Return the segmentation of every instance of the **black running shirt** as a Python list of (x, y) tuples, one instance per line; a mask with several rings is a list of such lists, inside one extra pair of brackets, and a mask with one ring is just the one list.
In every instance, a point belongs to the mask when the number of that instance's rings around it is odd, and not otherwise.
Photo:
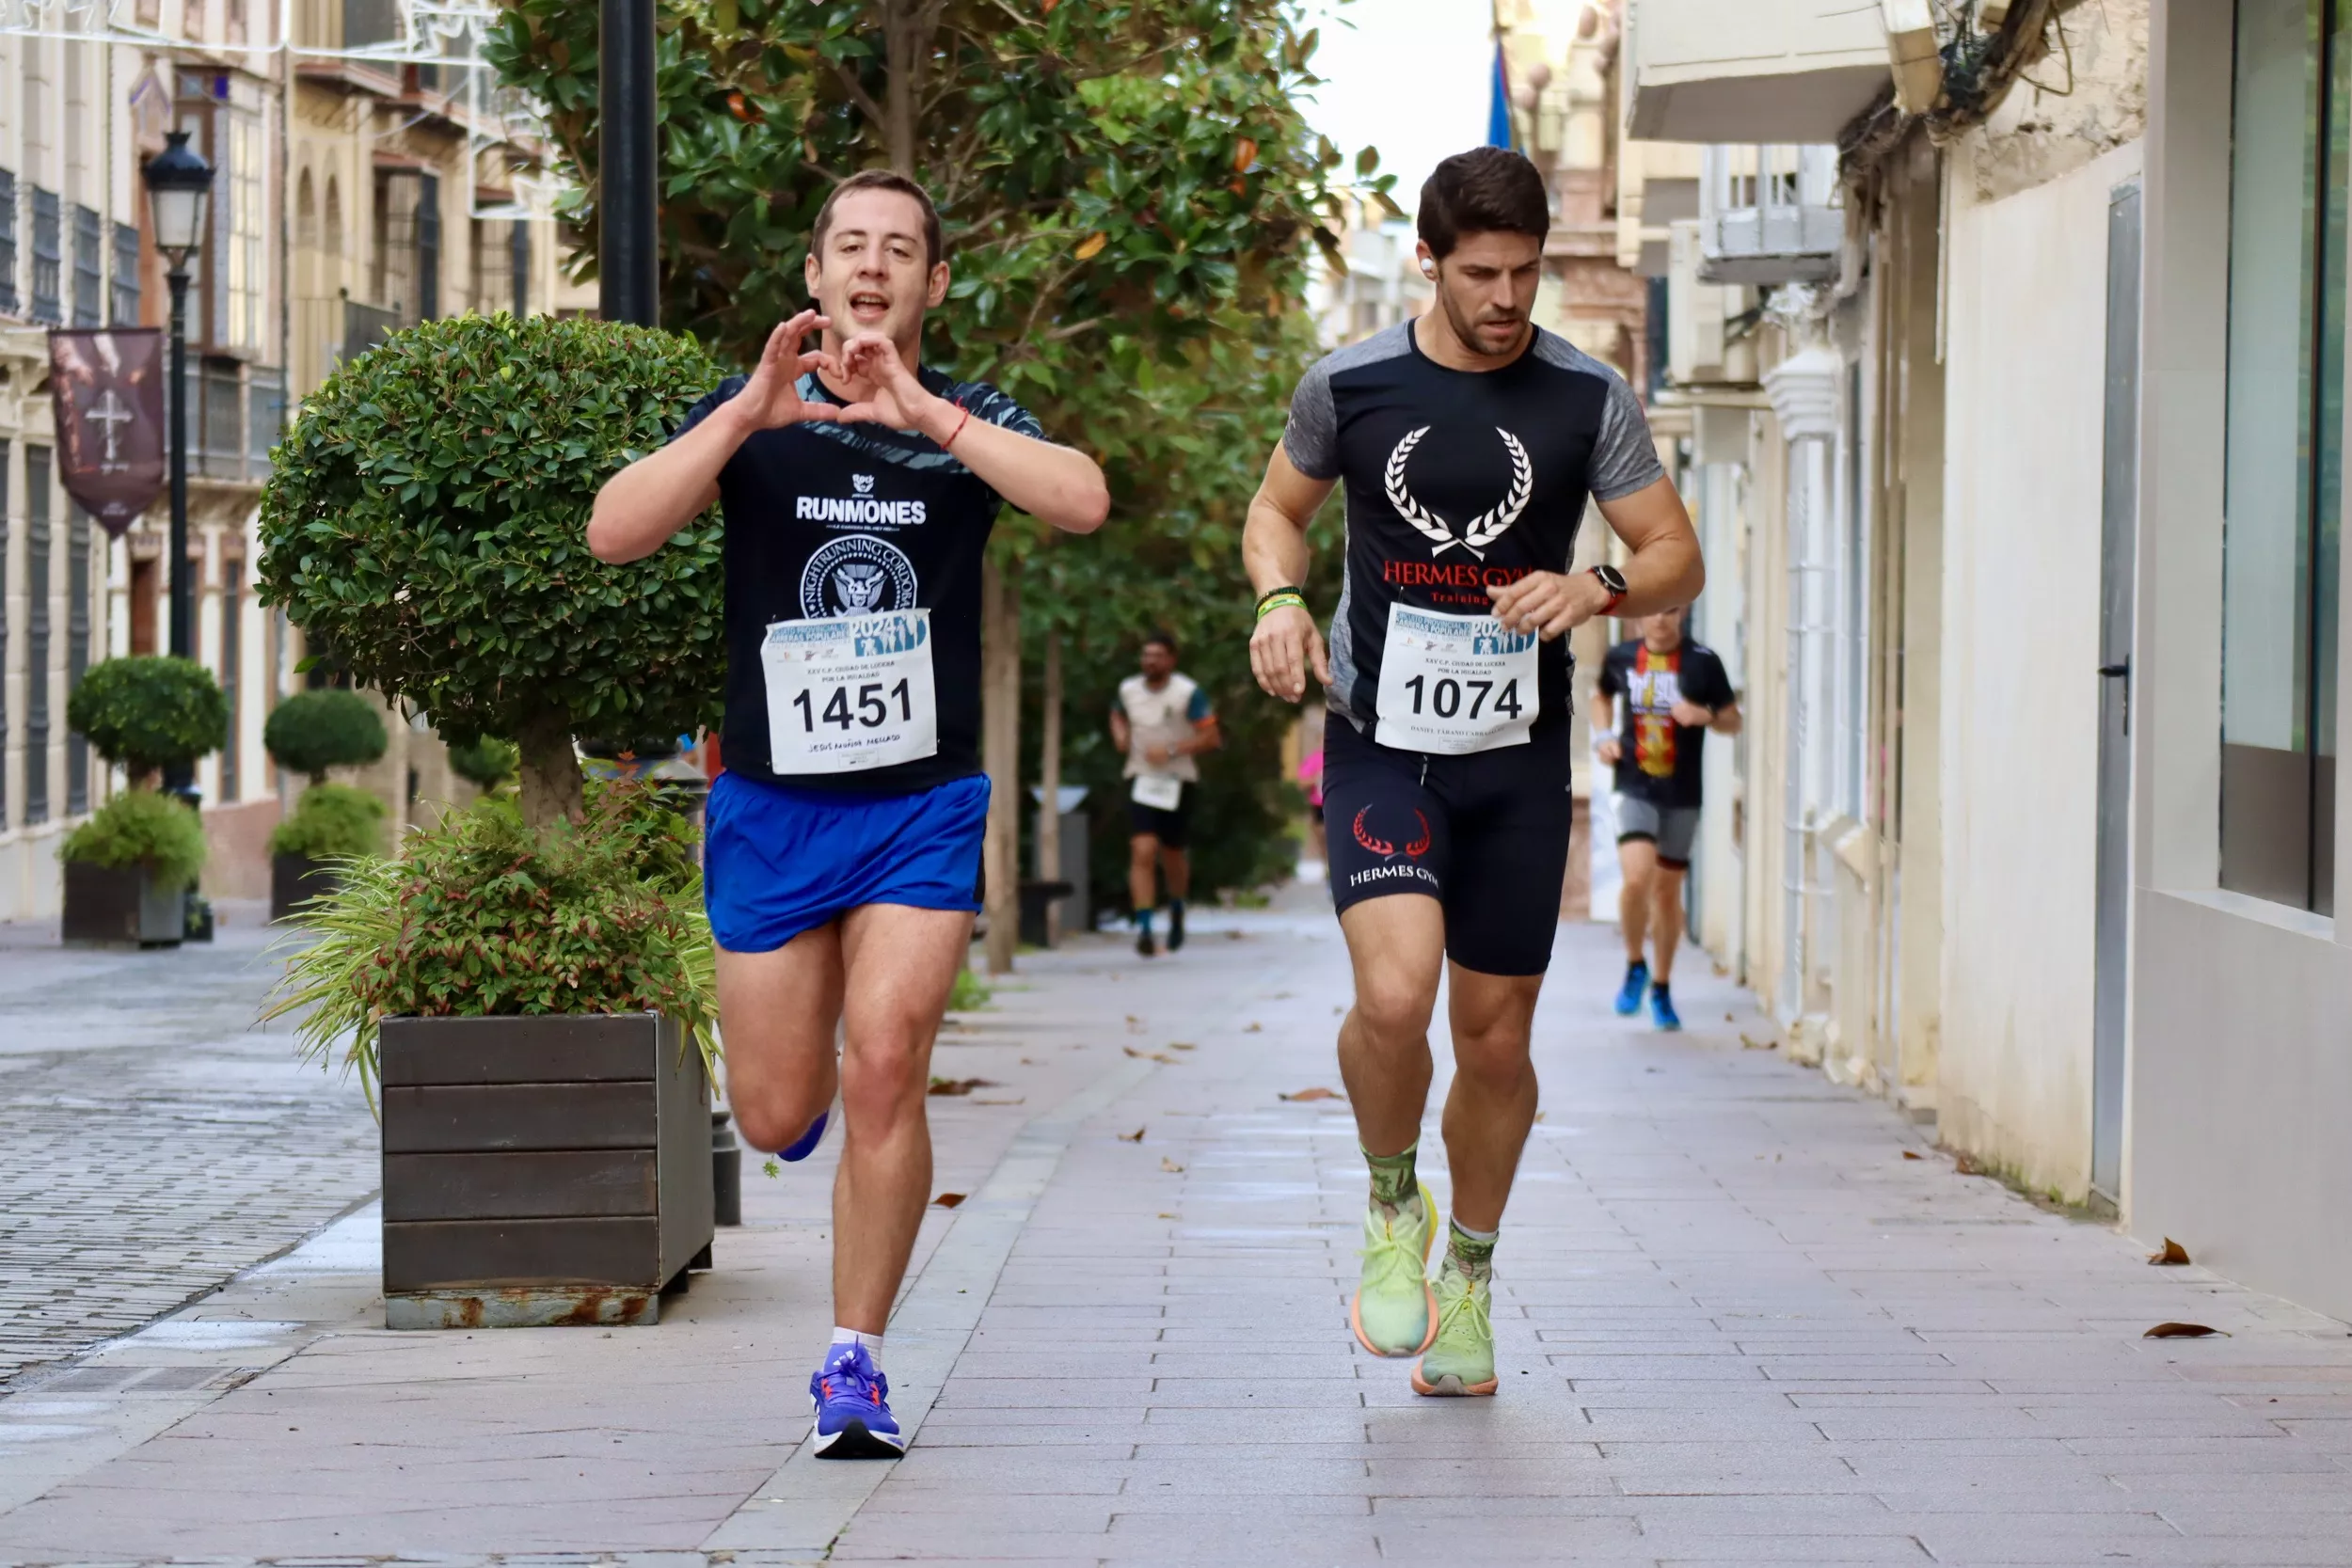
[[(1283, 443), (1293, 467), (1312, 479), (1344, 481), (1346, 539), (1343, 593), (1330, 627), (1328, 706), (1375, 739), (1380, 662), (1392, 604), (1462, 616), (1490, 611), (1488, 590), (1538, 571), (1566, 571), (1588, 498), (1613, 501), (1664, 477), (1641, 406), (1620, 375), (1554, 335), (1538, 328), (1521, 356), (1500, 370), (1464, 372), (1438, 365), (1420, 350), (1409, 321), (1329, 356), (1310, 369), (1294, 396)], [(1565, 746), (1570, 660), (1565, 637), (1539, 649), (1540, 708), (1529, 738)]]
[(1620, 756), (1615, 768), (1615, 789), (1666, 809), (1699, 807), (1703, 802), (1702, 751), (1707, 730), (1682, 727), (1672, 718), (1672, 709), (1680, 699), (1715, 711), (1738, 700), (1721, 658), (1709, 649), (1685, 639), (1675, 651), (1659, 655), (1639, 637), (1613, 646), (1606, 655), (1597, 689), (1615, 703)]
[[(920, 433), (820, 421), (755, 432), (744, 441), (718, 476), (723, 526), (724, 622), (729, 665), (721, 753), (725, 768), (757, 780), (865, 795), (907, 794), (979, 772), (980, 562), (1002, 499), (953, 456)], [(938, 722), (936, 753), (925, 758), (855, 772), (779, 774), (772, 768), (762, 644), (771, 623), (919, 608), (930, 609)], [(1033, 437), (1043, 434), (1036, 418), (992, 385), (957, 382), (927, 367), (918, 372), (925, 389), (970, 410), (973, 417)], [(673, 441), (742, 390), (746, 377), (726, 379), (687, 413)], [(812, 372), (798, 384), (803, 401), (838, 403)]]

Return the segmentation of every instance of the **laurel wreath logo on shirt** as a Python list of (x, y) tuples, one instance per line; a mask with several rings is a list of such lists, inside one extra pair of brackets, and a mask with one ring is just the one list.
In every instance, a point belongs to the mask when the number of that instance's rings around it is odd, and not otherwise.
[(1390, 502), (1406, 521), (1433, 544), (1433, 557), (1459, 545), (1478, 558), (1518, 521), (1532, 499), (1533, 477), (1531, 461), (1521, 442), (1510, 431), (1496, 427), (1511, 456), (1513, 474), (1511, 484), (1501, 504), (1472, 519), (1461, 535), (1456, 536), (1446, 523), (1415, 499), (1405, 482), (1405, 469), (1411, 453), (1433, 427), (1423, 426), (1407, 433), (1395, 447), (1385, 467), (1385, 490)]

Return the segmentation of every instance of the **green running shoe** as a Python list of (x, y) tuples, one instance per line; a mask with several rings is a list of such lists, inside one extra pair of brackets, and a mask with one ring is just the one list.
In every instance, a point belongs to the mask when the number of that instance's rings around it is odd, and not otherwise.
[(1386, 1356), (1412, 1355), (1427, 1350), (1437, 1332), (1437, 1299), (1426, 1279), (1426, 1261), (1436, 1234), (1434, 1196), (1425, 1184), (1418, 1185), (1418, 1212), (1410, 1202), (1393, 1209), (1373, 1202), (1365, 1216), (1362, 1277), (1350, 1309), (1351, 1325), (1358, 1341), (1372, 1354)]
[(1438, 1305), (1437, 1331), (1432, 1344), (1411, 1375), (1414, 1391), (1424, 1396), (1492, 1396), (1497, 1388), (1490, 1311), (1490, 1287), (1487, 1281), (1467, 1278), (1450, 1254), (1439, 1269), (1435, 1293)]

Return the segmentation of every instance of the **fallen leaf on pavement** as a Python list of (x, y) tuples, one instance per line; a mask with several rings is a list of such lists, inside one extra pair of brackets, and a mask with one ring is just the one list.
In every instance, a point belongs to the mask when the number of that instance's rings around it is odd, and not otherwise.
[(1016, 1106), (1025, 1103), (1025, 1097), (1010, 1099), (974, 1099), (973, 1103), (977, 1105), (991, 1106)]
[(1914, 1150), (1902, 1150), (1901, 1159), (1908, 1161), (1916, 1161), (1923, 1160), (1923, 1156)]
[(1148, 1059), (1172, 1066), (1176, 1059), (1161, 1052), (1144, 1052), (1132, 1047), (1122, 1047), (1124, 1053), (1131, 1057), (1138, 1059)]
[(1963, 1176), (1976, 1177), (1989, 1176), (1991, 1172), (1981, 1165), (1970, 1154), (1963, 1153), (1956, 1157), (1955, 1165), (1956, 1173)]
[(2153, 1265), (2188, 1265), (2191, 1261), (2189, 1254), (2175, 1241), (2168, 1237), (2163, 1242), (2162, 1249), (2149, 1256), (2148, 1262)]
[(1757, 1040), (1741, 1032), (1740, 1038), (1744, 1050), (1771, 1050), (1776, 1047), (1776, 1039)]
[(1145, 1127), (1138, 1127), (1133, 1133), (1118, 1134), (1119, 1140), (1133, 1143), (1141, 1143), (1147, 1130)]
[(1245, 1029), (1244, 1033), (1255, 1033), (1262, 1032), (1263, 1026), (1260, 1022), (1252, 1022)]
[(941, 1193), (933, 1201), (934, 1206), (948, 1209), (954, 1209), (963, 1202), (966, 1195), (959, 1193)]
[(1184, 1042), (1170, 1042), (1169, 1050), (1187, 1052), (1199, 1049), (1196, 1044)]
[(2174, 1322), (2166, 1322), (2158, 1324), (2146, 1331), (2143, 1337), (2158, 1338), (2218, 1337), (2230, 1337), (2225, 1333), (2201, 1324)]
[(993, 1081), (977, 1077), (957, 1080), (935, 1075), (929, 1080), (928, 1093), (932, 1096), (956, 1097), (969, 1096), (976, 1088), (999, 1086)]
[(1313, 1086), (1293, 1093), (1284, 1093), (1278, 1096), (1280, 1100), (1293, 1102), (1302, 1102), (1343, 1099), (1338, 1092), (1325, 1086)]
[(1185, 1167), (1164, 1156), (1161, 1162), (1161, 1167), (1164, 1171), (1171, 1173), (1183, 1173)]
[(1541, 1123), (1546, 1119), (1546, 1114), (1538, 1110), (1534, 1118), (1534, 1122)]
[(1157, 1214), (1157, 1218), (1164, 1220), (1174, 1220), (1179, 1217), (1171, 1212), (1161, 1212)]

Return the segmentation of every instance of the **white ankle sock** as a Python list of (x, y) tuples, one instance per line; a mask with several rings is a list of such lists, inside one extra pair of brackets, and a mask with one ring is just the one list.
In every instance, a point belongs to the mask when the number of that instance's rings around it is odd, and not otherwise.
[(1450, 1219), (1452, 1228), (1460, 1232), (1465, 1238), (1473, 1242), (1493, 1243), (1499, 1237), (1499, 1229), (1491, 1231), (1479, 1231), (1461, 1226), (1457, 1220)]
[(837, 1346), (847, 1344), (862, 1345), (878, 1366), (883, 1347), (884, 1336), (881, 1334), (871, 1334), (835, 1325), (832, 1332), (831, 1345)]

